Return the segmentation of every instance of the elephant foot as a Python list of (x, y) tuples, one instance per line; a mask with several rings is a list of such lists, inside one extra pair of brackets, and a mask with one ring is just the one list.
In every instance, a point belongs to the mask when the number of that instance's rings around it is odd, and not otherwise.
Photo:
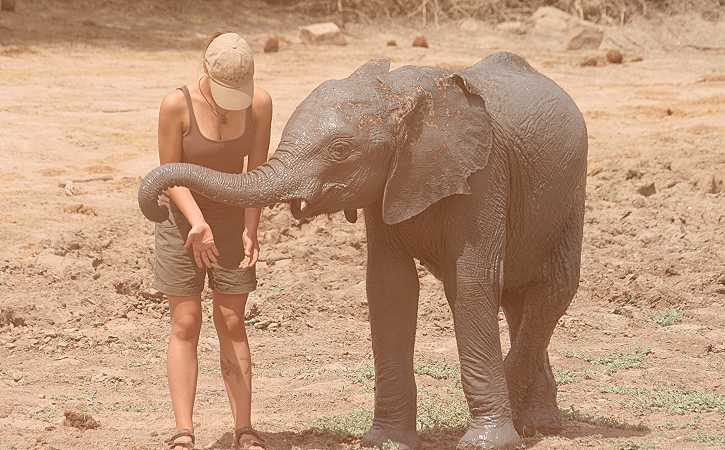
[(487, 417), (472, 419), (467, 431), (458, 443), (457, 449), (512, 449), (523, 448), (524, 443), (515, 428), (512, 420), (508, 418), (504, 419), (495, 419)]
[(384, 427), (381, 425), (374, 424), (371, 428), (363, 437), (361, 443), (361, 447), (380, 448), (395, 448), (401, 450), (412, 450), (418, 448), (419, 439), (415, 430), (405, 431), (400, 429), (389, 427)]
[(558, 407), (547, 405), (548, 406), (541, 405), (530, 407), (522, 411), (517, 422), (517, 428), (524, 437), (530, 437), (537, 434), (550, 435), (558, 434), (562, 428), (560, 414)]

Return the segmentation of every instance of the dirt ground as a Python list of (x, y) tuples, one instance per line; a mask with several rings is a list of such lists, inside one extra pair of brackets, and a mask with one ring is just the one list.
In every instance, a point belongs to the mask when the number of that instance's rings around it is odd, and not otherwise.
[[(725, 37), (725, 22), (704, 21), (698, 16), (643, 20), (608, 31), (606, 45), (623, 48), (626, 64), (585, 68), (578, 64), (593, 52), (567, 52), (541, 36), (507, 34), (482, 23), (473, 31), (454, 22), (426, 29), (430, 49), (410, 48), (417, 23), (391, 22), (349, 26), (347, 47), (312, 47), (298, 43), (296, 29), (311, 19), (234, 2), (178, 2), (161, 8), (152, 2), (85, 1), (75, 2), (19, 0), (16, 13), (0, 12), (0, 285), (0, 449), (157, 449), (173, 427), (165, 376), (165, 348), (169, 314), (165, 300), (151, 291), (152, 225), (139, 213), (135, 195), (140, 178), (156, 164), (156, 118), (160, 99), (177, 86), (196, 81), (203, 36), (215, 30), (236, 30), (246, 35), (258, 50), (272, 32), (283, 37), (280, 53), (257, 55), (257, 81), (271, 93), (275, 106), (271, 151), (294, 107), (322, 80), (344, 77), (370, 57), (388, 56), (396, 67), (404, 64), (466, 66), (497, 50), (516, 51), (569, 92), (584, 113), (591, 136), (582, 278), (579, 292), (552, 339), (549, 355), (557, 377), (564, 427), (560, 436), (531, 438), (526, 445), (538, 449), (608, 448), (725, 448), (725, 237), (725, 51), (718, 39)], [(372, 359), (364, 291), (365, 237), (362, 223), (348, 225), (341, 213), (299, 225), (284, 205), (264, 210), (261, 230), (262, 260), (257, 267), (260, 285), (250, 301), (259, 310), (247, 326), (254, 359), (253, 420), (274, 449), (359, 448), (358, 437), (370, 419), (373, 396)], [(441, 285), (421, 268), (421, 292), (416, 361), (420, 427), (425, 449), (453, 448), (466, 420), (451, 319)], [(232, 422), (218, 367), (218, 348), (207, 297), (200, 349), (200, 376), (195, 418), (199, 448), (227, 448)], [(65, 411), (88, 412), (100, 427), (83, 431), (63, 423)], [(500, 321), (503, 342), (509, 344), (505, 320)]]

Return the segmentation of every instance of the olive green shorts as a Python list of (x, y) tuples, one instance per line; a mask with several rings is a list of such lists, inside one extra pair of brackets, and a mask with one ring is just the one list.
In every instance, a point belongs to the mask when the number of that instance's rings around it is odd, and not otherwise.
[(186, 250), (184, 246), (190, 226), (179, 210), (172, 206), (168, 220), (155, 225), (155, 246), (154, 277), (153, 287), (168, 296), (187, 296), (198, 295), (203, 291), (206, 276), (208, 275), (209, 286), (214, 292), (224, 294), (245, 294), (254, 291), (257, 285), (255, 266), (245, 269), (237, 268), (244, 254), (242, 240), (243, 218), (233, 217), (228, 220), (206, 220), (211, 226), (217, 248), (220, 254), (217, 265), (211, 268), (201, 269), (196, 266), (191, 250)]

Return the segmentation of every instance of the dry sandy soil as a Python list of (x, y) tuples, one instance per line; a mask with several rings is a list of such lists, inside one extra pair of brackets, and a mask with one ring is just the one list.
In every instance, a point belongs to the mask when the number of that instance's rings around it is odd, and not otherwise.
[[(274, 32), (284, 37), (280, 53), (257, 55), (258, 82), (271, 92), (275, 105), (272, 150), (292, 109), (322, 80), (343, 77), (370, 57), (385, 55), (397, 66), (405, 64), (464, 66), (502, 48), (518, 52), (569, 92), (584, 112), (590, 132), (590, 159), (582, 277), (579, 292), (553, 337), (550, 349), (565, 427), (560, 436), (531, 438), (526, 444), (533, 449), (608, 448), (725, 448), (725, 237), (725, 52), (715, 39), (725, 37), (725, 22), (711, 23), (694, 16), (643, 21), (612, 31), (605, 45), (623, 47), (627, 60), (640, 55), (643, 61), (600, 67), (579, 67), (588, 53), (562, 51), (560, 44), (540, 37), (505, 34), (485, 25), (468, 32), (453, 23), (426, 30), (431, 49), (410, 48), (415, 24), (393, 23), (349, 27), (348, 47), (308, 47), (296, 41), (296, 28), (310, 19), (260, 8), (242, 9), (237, 2), (181, 2), (155, 7), (156, 2), (60, 2), (20, 0), (16, 13), (0, 13), (0, 243), (0, 449), (157, 449), (173, 425), (165, 378), (165, 345), (168, 328), (168, 305), (148, 288), (151, 280), (152, 226), (138, 211), (135, 194), (140, 178), (156, 164), (156, 115), (161, 96), (196, 78), (200, 45), (206, 33), (220, 29), (240, 30), (260, 49), (265, 37)], [(263, 211), (260, 287), (251, 300), (260, 310), (248, 328), (255, 361), (253, 420), (274, 449), (358, 448), (359, 435), (369, 421), (372, 402), (372, 360), (363, 284), (365, 257), (363, 224), (347, 224), (341, 214), (296, 224), (285, 205)], [(440, 284), (422, 269), (416, 368), (424, 449), (449, 449), (462, 433), (467, 414), (460, 387), (452, 322)], [(200, 447), (226, 448), (232, 424), (218, 368), (218, 350), (207, 298), (200, 350), (200, 378), (195, 422)], [(63, 424), (66, 410), (90, 413), (101, 427), (85, 431)], [(59, 183), (107, 177), (73, 185), (69, 196)], [(256, 328), (252, 323), (278, 321), (279, 327)], [(508, 343), (505, 320), (500, 321), (503, 342)], [(399, 47), (386, 47), (387, 39), (397, 39)]]

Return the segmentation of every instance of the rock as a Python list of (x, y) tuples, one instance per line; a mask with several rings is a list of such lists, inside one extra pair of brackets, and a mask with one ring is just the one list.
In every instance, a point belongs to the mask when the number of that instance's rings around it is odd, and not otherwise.
[(264, 53), (274, 53), (279, 51), (279, 38), (276, 36), (272, 36), (267, 39), (264, 45), (263, 49)]
[(611, 49), (607, 51), (606, 56), (607, 61), (612, 64), (621, 64), (623, 61), (623, 55), (620, 50), (615, 49)]
[(716, 178), (714, 175), (710, 174), (701, 178), (698, 182), (698, 186), (703, 192), (711, 194), (716, 194), (724, 191), (724, 183), (722, 178)]
[(24, 318), (19, 316), (16, 311), (10, 308), (4, 308), (0, 310), (0, 327), (11, 325), (15, 327), (26, 326), (26, 322)]
[(14, 12), (15, 10), (16, 0), (0, 0), (0, 10), (8, 12)]
[(641, 179), (644, 174), (641, 172), (637, 170), (633, 169), (628, 169), (626, 173), (625, 178), (626, 180), (635, 179)]
[(261, 321), (254, 324), (254, 328), (262, 330), (267, 328), (273, 321), (271, 320), (263, 320), (265, 321)]
[(517, 21), (508, 21), (499, 23), (496, 27), (497, 30), (513, 34), (522, 35), (526, 34), (528, 30), (524, 24), (524, 23)]
[(386, 44), (386, 45), (390, 47), (394, 47), (398, 45), (397, 44), (396, 40), (388, 40)]
[(76, 411), (66, 411), (64, 414), (65, 418), (64, 425), (76, 428), (82, 430), (95, 429), (100, 427), (100, 424), (89, 414), (84, 412)]
[(648, 231), (646, 230), (638, 234), (638, 238), (642, 243), (647, 244), (651, 244), (659, 240), (660, 236), (656, 233), (652, 231)]
[(324, 22), (310, 25), (300, 28), (299, 36), (303, 43), (315, 45), (325, 44), (340, 45), (346, 45), (346, 39), (337, 25), (331, 22)]
[(567, 50), (595, 49), (599, 48), (604, 37), (604, 33), (596, 28), (581, 28), (570, 35), (567, 45)]
[(460, 29), (467, 32), (474, 32), (478, 31), (481, 27), (482, 23), (474, 18), (468, 18), (461, 21), (459, 25)]
[(141, 297), (142, 297), (148, 300), (160, 300), (164, 299), (165, 295), (160, 291), (152, 287), (147, 287), (140, 292)]
[(648, 197), (656, 193), (656, 188), (654, 183), (649, 183), (639, 187), (637, 190), (638, 193), (643, 196)]
[(429, 47), (427, 39), (424, 35), (419, 35), (418, 37), (417, 35), (413, 41), (412, 46), (415, 47), (427, 48)]
[(268, 330), (273, 330), (277, 329), (281, 327), (281, 324), (278, 322), (271, 322), (267, 327)]
[(585, 67), (592, 67), (602, 66), (606, 65), (604, 59), (598, 56), (592, 56), (583, 60), (580, 64), (580, 66)]

